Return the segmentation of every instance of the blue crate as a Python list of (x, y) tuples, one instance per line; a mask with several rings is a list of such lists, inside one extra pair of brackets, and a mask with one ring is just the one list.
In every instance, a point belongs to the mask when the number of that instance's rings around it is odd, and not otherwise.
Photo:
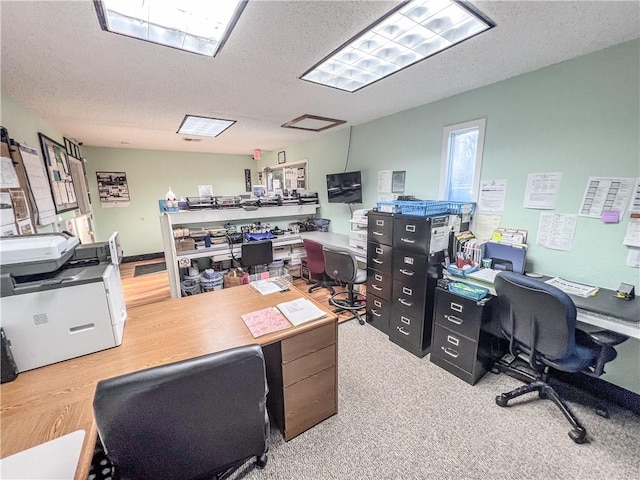
[(402, 202), (401, 209), (402, 214), (417, 216), (428, 216), (449, 213), (449, 206), (448, 202), (440, 201), (418, 201), (414, 202)]
[(471, 214), (475, 211), (476, 203), (472, 202), (448, 202), (449, 206), (448, 209), (448, 213), (455, 214)]

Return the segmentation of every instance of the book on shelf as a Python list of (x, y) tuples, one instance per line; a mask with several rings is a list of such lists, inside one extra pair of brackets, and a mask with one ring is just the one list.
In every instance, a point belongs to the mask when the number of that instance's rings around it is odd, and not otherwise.
[(253, 336), (255, 338), (289, 328), (292, 326), (285, 316), (276, 307), (270, 307), (251, 312), (241, 315), (243, 321)]
[(277, 307), (288, 320), (294, 325), (299, 325), (306, 322), (322, 318), (326, 316), (326, 312), (319, 308), (311, 301), (305, 298), (300, 298), (278, 304)]
[(254, 281), (249, 283), (250, 286), (263, 295), (279, 292), (285, 291), (289, 289), (288, 285), (284, 281), (280, 281), (277, 277), (273, 278), (265, 279)]

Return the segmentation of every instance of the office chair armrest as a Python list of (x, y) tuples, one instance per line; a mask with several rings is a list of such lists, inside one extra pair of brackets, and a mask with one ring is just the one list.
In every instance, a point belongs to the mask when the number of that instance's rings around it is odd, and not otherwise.
[(629, 337), (618, 333), (606, 330), (601, 330), (603, 331), (590, 332), (587, 334), (591, 340), (600, 346), (606, 346), (613, 347), (623, 342)]

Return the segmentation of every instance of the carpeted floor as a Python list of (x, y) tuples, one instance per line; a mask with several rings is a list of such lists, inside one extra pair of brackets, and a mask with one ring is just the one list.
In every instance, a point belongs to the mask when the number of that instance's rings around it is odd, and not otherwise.
[(471, 386), (431, 363), (427, 357), (419, 359), (390, 342), (383, 334), (369, 325), (361, 326), (352, 320), (339, 326), (339, 413), (287, 443), (273, 427), (268, 465), (262, 471), (249, 462), (231, 478), (252, 480), (343, 479), (558, 479), (606, 480), (640, 478), (640, 417), (611, 405), (609, 420), (597, 416), (590, 408), (570, 404), (586, 427), (590, 439), (590, 444), (577, 445), (568, 436), (569, 426), (559, 410), (550, 401), (524, 400), (507, 408), (498, 407), (494, 400), (495, 395), (521, 385), (518, 381), (505, 375), (486, 374), (475, 386)]
[[(610, 480), (640, 478), (640, 417), (609, 404), (611, 419), (600, 418), (591, 408), (576, 404), (570, 405), (586, 427), (591, 443), (577, 446), (568, 436), (569, 425), (555, 405), (548, 401), (525, 399), (507, 408), (498, 407), (494, 402), (495, 395), (521, 385), (518, 381), (505, 375), (486, 374), (475, 386), (471, 386), (430, 362), (428, 358), (419, 359), (389, 341), (387, 337), (369, 325), (360, 326), (356, 321), (348, 321), (339, 326), (339, 413), (286, 443), (276, 428), (271, 430), (269, 461), (262, 471), (249, 462), (232, 475), (233, 480), (257, 480), (412, 479), (483, 479), (506, 480), (553, 479)], [(103, 465), (96, 465), (93, 478), (100, 479)]]
[(134, 277), (155, 273), (161, 272), (166, 270), (166, 262), (160, 262), (158, 263), (153, 263), (140, 265), (136, 265), (134, 272)]

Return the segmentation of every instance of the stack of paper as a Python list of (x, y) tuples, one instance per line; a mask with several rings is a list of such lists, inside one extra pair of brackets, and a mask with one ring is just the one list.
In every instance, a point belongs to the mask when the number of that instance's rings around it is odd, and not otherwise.
[(573, 295), (585, 298), (596, 294), (598, 290), (598, 287), (590, 286), (581, 284), (574, 282), (568, 281), (559, 277), (555, 277), (544, 282), (557, 288), (570, 295)]
[(250, 286), (256, 290), (263, 295), (284, 291), (288, 289), (287, 285), (275, 279), (264, 279), (266, 280), (261, 280), (250, 282)]
[(326, 316), (326, 312), (322, 310), (309, 300), (304, 298), (300, 298), (287, 302), (281, 303), (277, 305), (278, 309), (284, 314), (293, 325), (299, 325), (306, 322), (322, 318)]
[(278, 309), (271, 307), (241, 315), (243, 321), (253, 336), (255, 338), (267, 334), (290, 328), (291, 324)]

